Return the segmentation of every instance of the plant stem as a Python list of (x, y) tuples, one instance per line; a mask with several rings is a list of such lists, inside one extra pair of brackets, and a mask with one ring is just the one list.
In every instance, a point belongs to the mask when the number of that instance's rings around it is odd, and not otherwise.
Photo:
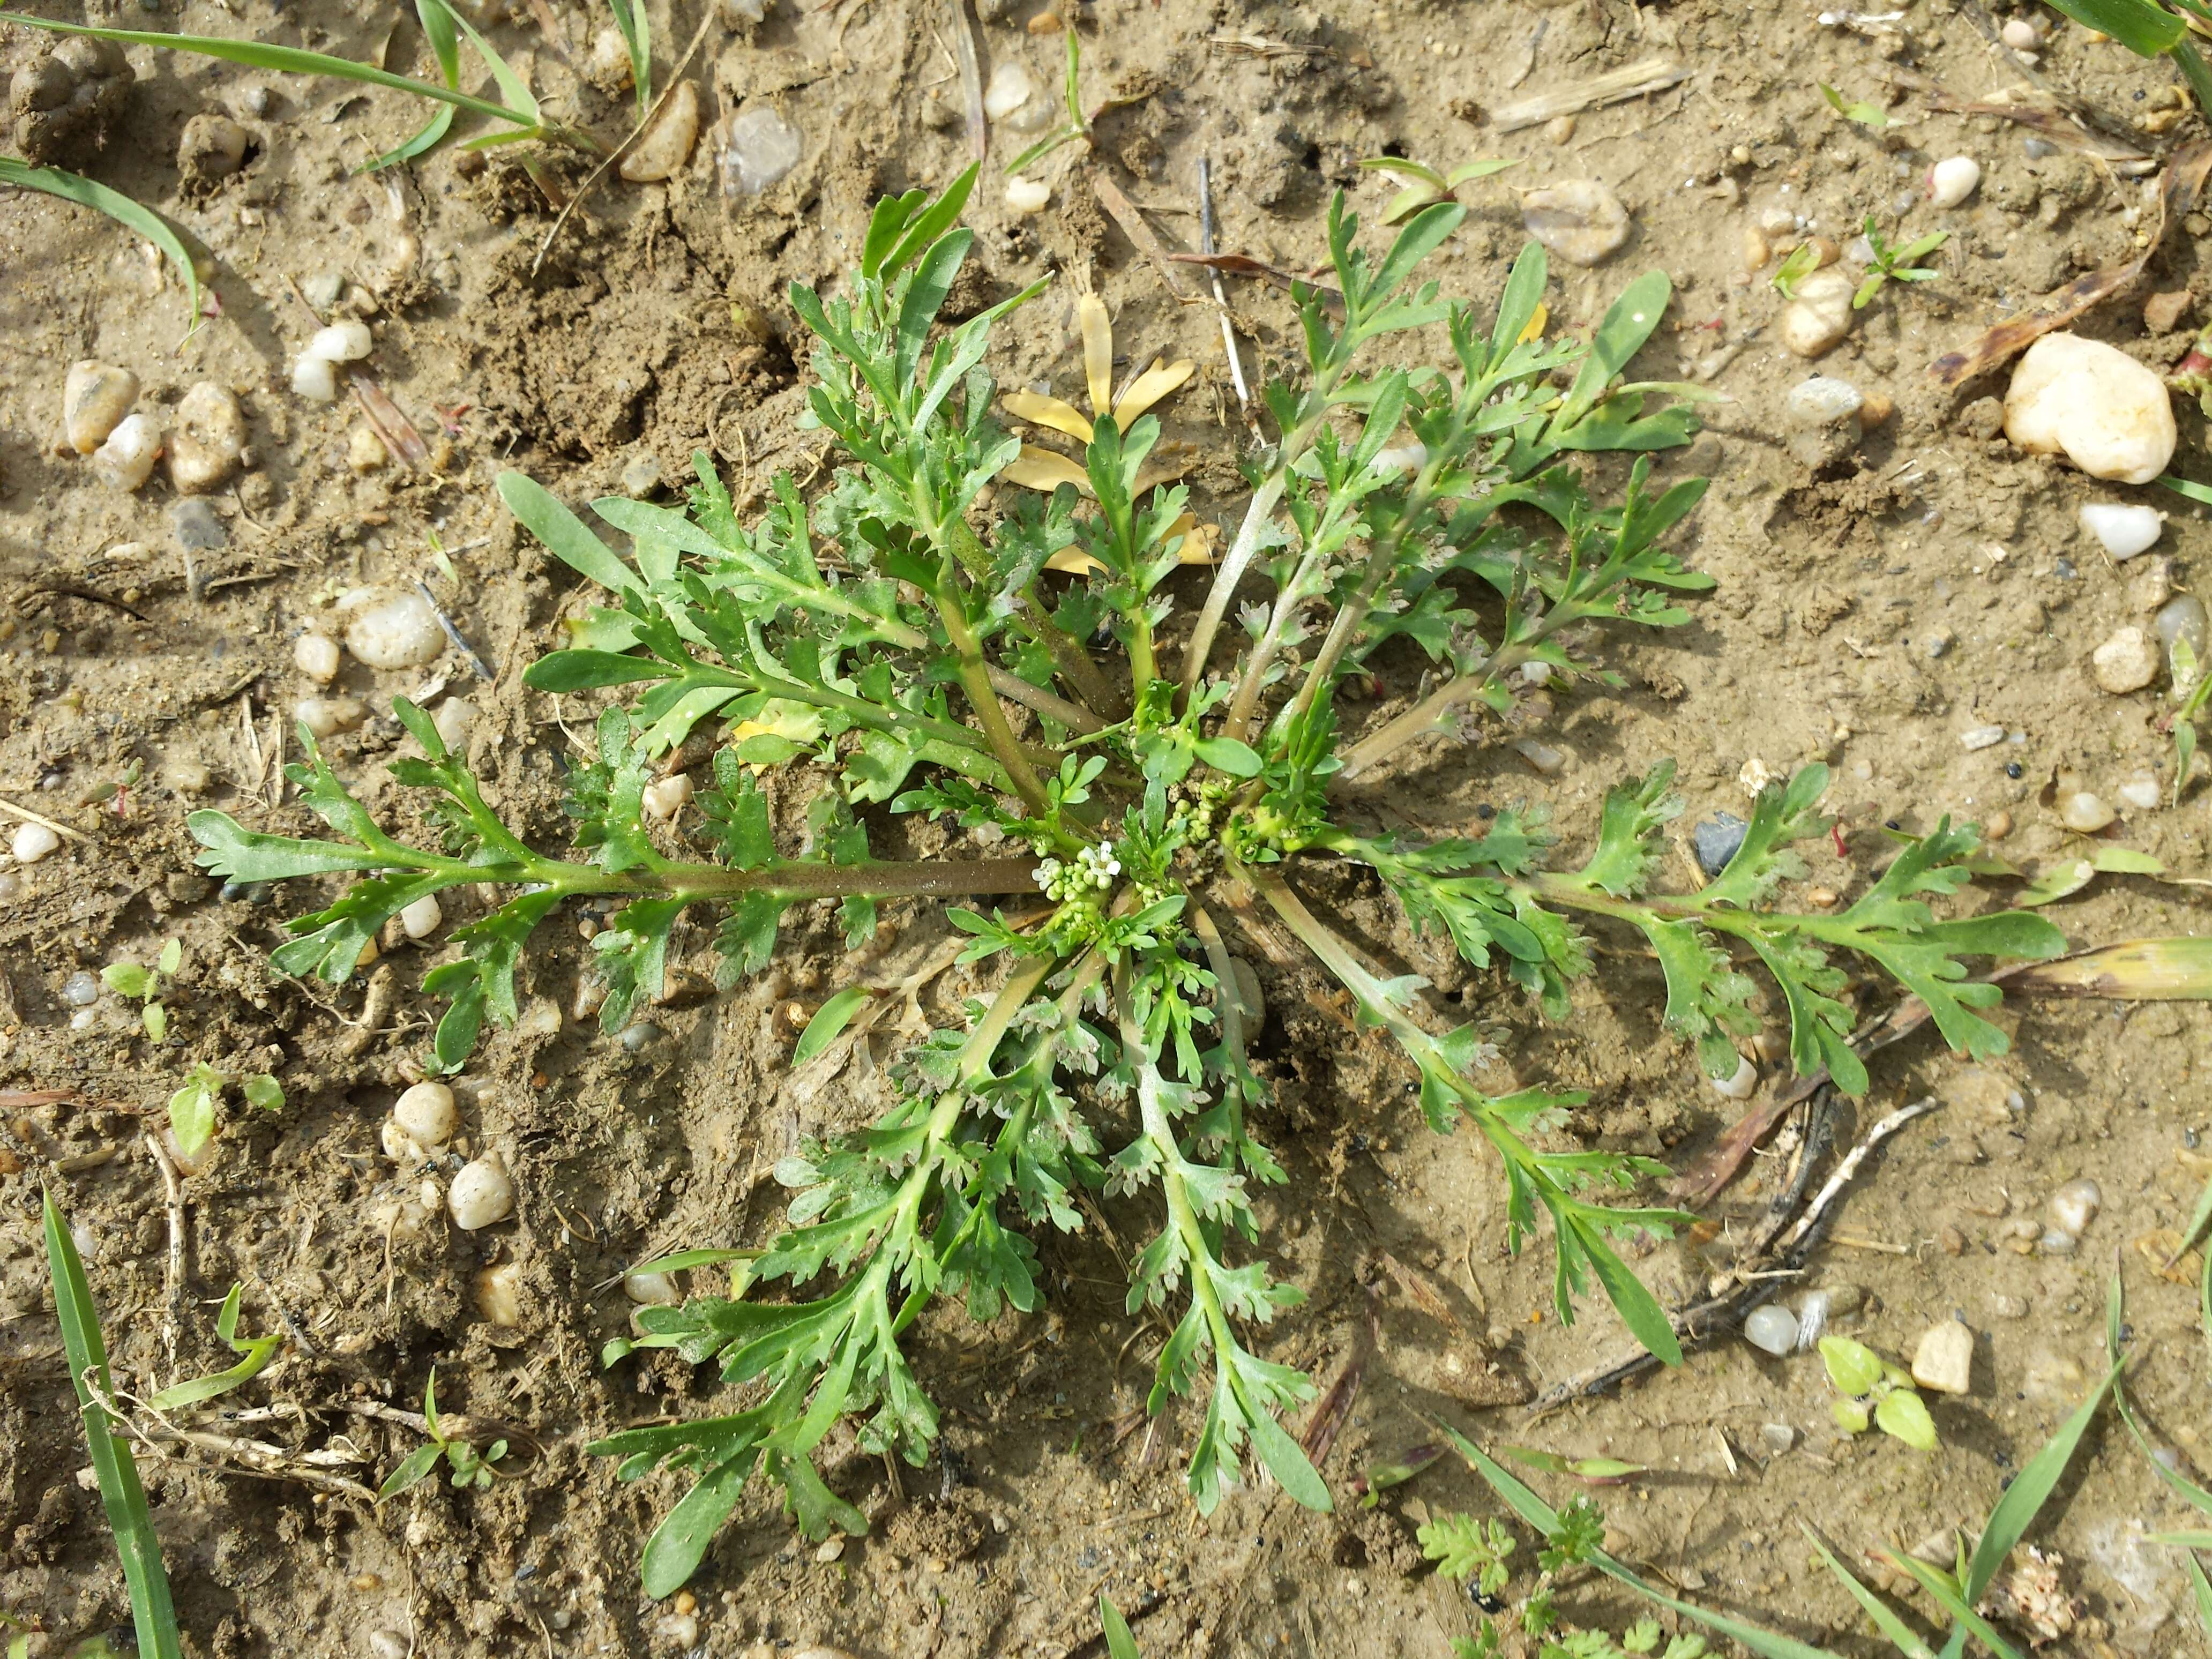
[[(1034, 580), (1020, 598), (1027, 623), (1052, 654), (1056, 667), (1089, 706), (1109, 714), (1122, 713), (1112, 683), (1088, 654), (1082, 642), (1059, 627), (1044, 607)], [(1095, 718), (1090, 725), (1073, 728), (1088, 732), (1099, 730), (1105, 721)]]
[(961, 598), (957, 593), (932, 595), (956, 653), (962, 684), (994, 751), (1031, 815), (1042, 816), (1048, 809), (1043, 788), (1013, 733), (988, 679), (979, 643), (966, 618)]

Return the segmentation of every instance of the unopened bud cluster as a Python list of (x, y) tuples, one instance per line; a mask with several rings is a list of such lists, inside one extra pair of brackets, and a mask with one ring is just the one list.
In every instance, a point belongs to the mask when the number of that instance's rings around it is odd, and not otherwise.
[(1068, 863), (1050, 856), (1042, 860), (1033, 873), (1035, 878), (1048, 897), (1060, 902), (1094, 896), (1110, 890), (1122, 866), (1111, 843), (1082, 847), (1074, 860)]

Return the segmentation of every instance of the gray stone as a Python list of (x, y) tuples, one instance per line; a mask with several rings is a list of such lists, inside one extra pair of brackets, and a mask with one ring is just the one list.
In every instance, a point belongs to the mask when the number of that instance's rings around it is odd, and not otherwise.
[(179, 544), (187, 551), (210, 550), (223, 548), (228, 543), (227, 529), (210, 502), (203, 498), (194, 497), (179, 501), (172, 511), (173, 525)]
[(1742, 844), (1748, 828), (1747, 821), (1724, 811), (1696, 823), (1692, 830), (1692, 846), (1699, 867), (1709, 878), (1719, 876)]

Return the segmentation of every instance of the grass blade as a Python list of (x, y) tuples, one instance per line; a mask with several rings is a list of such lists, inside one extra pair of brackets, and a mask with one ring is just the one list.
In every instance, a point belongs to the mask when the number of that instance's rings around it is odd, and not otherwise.
[(126, 196), (97, 182), (58, 168), (32, 167), (16, 158), (0, 155), (0, 183), (39, 191), (94, 209), (152, 242), (169, 258), (183, 276), (187, 293), (190, 319), (183, 339), (189, 340), (200, 325), (202, 300), (198, 277), (192, 258), (178, 234), (158, 216)]
[(839, 992), (824, 1002), (808, 1022), (794, 1048), (790, 1064), (793, 1069), (806, 1064), (827, 1048), (875, 993), (868, 987), (855, 985)]
[[(459, 37), (454, 18), (441, 0), (416, 0), (416, 13), (447, 88), (459, 88)], [(451, 105), (441, 106), (423, 127), (398, 147), (367, 164), (362, 171), (370, 172), (412, 160), (434, 148), (449, 132), (455, 111)]]
[(644, 5), (633, 3), (633, 0), (608, 0), (615, 24), (626, 46), (631, 64), (639, 119), (645, 119), (652, 103), (649, 15)]
[[(2158, 1458), (2130, 1404), (2124, 1382), (2116, 1378), (2113, 1387), (2114, 1401), (2123, 1422), (2154, 1473), (2174, 1492), (2201, 1512), (2212, 1516), (2212, 1494)], [(2124, 1365), (2120, 1335), (2124, 1310), (2124, 1293), (2121, 1277), (2115, 1272), (2108, 1297), (2107, 1342), (2108, 1356), (2117, 1372)]]
[(1140, 1655), (1126, 1620), (1112, 1602), (1102, 1595), (1099, 1603), (1100, 1614), (1109, 1659), (1140, 1659)]
[[(2017, 1650), (2004, 1641), (1959, 1592), (1949, 1577), (1912, 1558), (1886, 1551), (1888, 1560), (1899, 1570), (1908, 1573), (1953, 1617), (1965, 1632), (1970, 1632), (2002, 1659), (2022, 1659)], [(1955, 1641), (1947, 1651), (1955, 1650), (1958, 1645)]]
[(69, 23), (0, 10), (0, 21), (35, 28), (197, 54), (274, 72), (332, 76), (432, 99), (499, 121), (551, 136), (552, 129), (544, 129), (532, 104), (527, 111), (509, 108), (435, 83), (409, 78), (347, 59), (297, 48), (217, 37), (109, 28)]
[(2059, 1480), (2081, 1437), (2120, 1372), (2117, 1362), (2093, 1394), (2022, 1468), (1991, 1511), (1967, 1566), (1964, 1589), (1966, 1601), (1978, 1601)]
[(2212, 936), (2137, 939), (2115, 944), (2028, 967), (2007, 977), (2008, 988), (2136, 1000), (2212, 1000)]
[(112, 1397), (112, 1388), (94, 1304), (70, 1232), (48, 1192), (43, 1206), (45, 1239), (64, 1344), (95, 1474), (125, 1578), (140, 1653), (146, 1659), (182, 1659), (182, 1649), (170, 1591), (148, 1504), (129, 1448), (112, 1433), (106, 1412), (93, 1397), (85, 1378), (94, 1376), (102, 1395)]
[(1820, 1558), (1842, 1582), (1849, 1593), (1905, 1659), (1935, 1659), (1934, 1650), (1882, 1600), (1852, 1575), (1810, 1525), (1800, 1519), (1799, 1526)]
[(2212, 1639), (2212, 1582), (2208, 1582), (2205, 1573), (2192, 1552), (2185, 1557), (2194, 1592), (2196, 1603), (2207, 1638)]

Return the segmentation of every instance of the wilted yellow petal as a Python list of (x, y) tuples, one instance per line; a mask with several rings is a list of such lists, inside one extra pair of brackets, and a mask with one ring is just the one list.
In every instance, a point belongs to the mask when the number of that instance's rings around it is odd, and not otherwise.
[(1088, 387), (1094, 415), (1104, 415), (1111, 407), (1112, 362), (1113, 356), (1111, 321), (1103, 301), (1094, 293), (1087, 293), (1079, 297), (1078, 310)]
[(1528, 343), (1541, 339), (1548, 318), (1548, 307), (1540, 301), (1529, 320), (1518, 337), (1516, 343)]
[(1024, 444), (1019, 457), (998, 476), (1009, 482), (1049, 493), (1064, 483), (1072, 484), (1085, 495), (1091, 494), (1088, 476), (1082, 466), (1066, 456), (1040, 446)]
[(1151, 367), (1130, 383), (1114, 406), (1113, 414), (1116, 427), (1126, 432), (1130, 422), (1190, 379), (1195, 366), (1187, 358), (1165, 368), (1157, 357)]
[(1218, 555), (1213, 544), (1218, 534), (1217, 526), (1200, 524), (1193, 514), (1186, 512), (1170, 526), (1164, 539), (1170, 540), (1178, 534), (1184, 538), (1178, 552), (1179, 563), (1187, 565), (1218, 563)]
[(1047, 570), (1077, 575), (1086, 575), (1094, 571), (1102, 571), (1107, 568), (1103, 562), (1079, 549), (1071, 546), (1056, 552), (1048, 557), (1043, 568)]
[(1006, 392), (1000, 400), (1009, 413), (1018, 418), (1047, 427), (1089, 444), (1093, 430), (1091, 422), (1072, 405), (1059, 398), (1024, 391)]

